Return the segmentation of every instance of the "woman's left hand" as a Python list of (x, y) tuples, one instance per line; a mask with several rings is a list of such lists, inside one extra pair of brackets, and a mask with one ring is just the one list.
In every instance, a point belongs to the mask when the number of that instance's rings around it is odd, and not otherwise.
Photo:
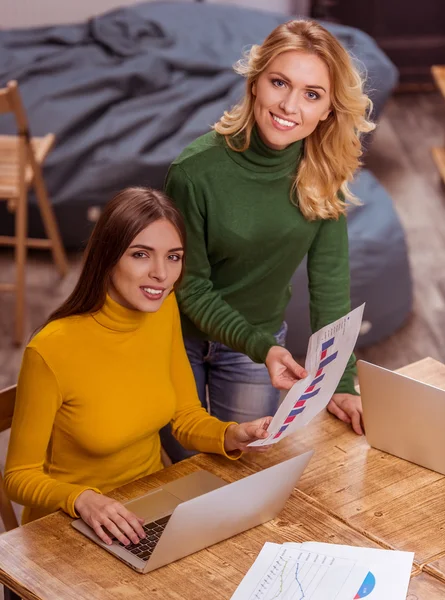
[(266, 438), (268, 434), (267, 429), (272, 419), (271, 415), (267, 417), (264, 417), (251, 422), (247, 422), (239, 424), (233, 424), (228, 427), (225, 433), (224, 448), (226, 452), (231, 452), (236, 450), (240, 450), (244, 452), (254, 451), (259, 452), (265, 452), (269, 447), (267, 446), (247, 447), (249, 443)]
[(345, 423), (351, 424), (352, 428), (356, 434), (361, 435), (364, 433), (362, 425), (362, 408), (361, 397), (352, 394), (344, 393), (338, 393), (333, 395), (326, 409)]

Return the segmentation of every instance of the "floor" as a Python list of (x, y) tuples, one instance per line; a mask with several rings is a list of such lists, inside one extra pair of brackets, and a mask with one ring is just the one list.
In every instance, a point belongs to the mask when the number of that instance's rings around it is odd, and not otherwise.
[(439, 93), (397, 95), (389, 102), (377, 130), (373, 146), (366, 164), (390, 193), (406, 232), (414, 286), (414, 306), (412, 314), (405, 326), (388, 339), (360, 353), (363, 358), (392, 369), (428, 356), (445, 362), (445, 268), (445, 188), (431, 156), (431, 146), (445, 146), (445, 102)]
[[(414, 286), (414, 306), (412, 314), (404, 326), (389, 338), (359, 353), (360, 357), (392, 369), (428, 356), (445, 362), (445, 249), (445, 190), (431, 156), (430, 148), (435, 145), (445, 145), (445, 103), (439, 93), (400, 94), (390, 100), (380, 121), (371, 150), (367, 158), (367, 165), (390, 193), (407, 235)], [(79, 271), (81, 256), (77, 253), (69, 255), (72, 269), (64, 281), (60, 281), (46, 252), (33, 252), (29, 260), (27, 292), (28, 304), (28, 319), (27, 336), (44, 321), (45, 317), (68, 295), (74, 284)], [(0, 389), (16, 382), (23, 348), (15, 348), (11, 341), (12, 331), (13, 295), (1, 294), (0, 302)], [(0, 255), (0, 280), (5, 281), (12, 277), (12, 254), (4, 250)], [(0, 437), (0, 465), (3, 464), (8, 436), (3, 433)]]

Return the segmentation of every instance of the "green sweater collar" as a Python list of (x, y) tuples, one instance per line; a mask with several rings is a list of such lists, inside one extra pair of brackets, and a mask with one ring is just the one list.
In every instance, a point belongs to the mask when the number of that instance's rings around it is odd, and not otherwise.
[(259, 172), (279, 173), (283, 175), (290, 175), (295, 173), (301, 158), (303, 143), (303, 139), (291, 144), (283, 150), (275, 150), (266, 145), (262, 140), (255, 125), (252, 131), (250, 143), (249, 147), (243, 152), (238, 152), (228, 149), (228, 151), (232, 159), (241, 166), (249, 170)]

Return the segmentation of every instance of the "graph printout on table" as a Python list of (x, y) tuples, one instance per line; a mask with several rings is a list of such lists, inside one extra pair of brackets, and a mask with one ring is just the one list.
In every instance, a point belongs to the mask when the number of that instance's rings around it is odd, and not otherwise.
[(311, 542), (300, 544), (288, 543), (282, 544), (266, 543), (233, 596), (231, 600), (358, 600), (364, 598), (368, 600), (405, 600), (409, 582), (414, 554), (409, 552), (390, 551), (372, 548), (364, 548)]

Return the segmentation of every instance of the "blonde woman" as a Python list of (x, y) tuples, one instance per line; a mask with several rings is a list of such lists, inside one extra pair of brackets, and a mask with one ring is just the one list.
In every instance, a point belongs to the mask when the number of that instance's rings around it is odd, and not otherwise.
[[(225, 420), (244, 420), (274, 413), (277, 407), (280, 389), (287, 389), (306, 374), (284, 347), (286, 328), (283, 318), (290, 295), (290, 279), (298, 266), (307, 256), (312, 330), (316, 330), (350, 311), (350, 292), (346, 202), (355, 200), (347, 186), (360, 162), (361, 148), (360, 135), (375, 128), (367, 117), (373, 105), (363, 91), (363, 82), (348, 53), (328, 31), (313, 21), (293, 20), (276, 27), (260, 46), (255, 46), (234, 68), (246, 78), (246, 92), (240, 103), (223, 115), (212, 131), (190, 144), (173, 163), (167, 176), (166, 190), (183, 213), (188, 231), (189, 249), (186, 275), (178, 295), (186, 348), (194, 373), (201, 401), (213, 415)], [(353, 355), (327, 409), (361, 433), (361, 402), (354, 389), (354, 359)]]

